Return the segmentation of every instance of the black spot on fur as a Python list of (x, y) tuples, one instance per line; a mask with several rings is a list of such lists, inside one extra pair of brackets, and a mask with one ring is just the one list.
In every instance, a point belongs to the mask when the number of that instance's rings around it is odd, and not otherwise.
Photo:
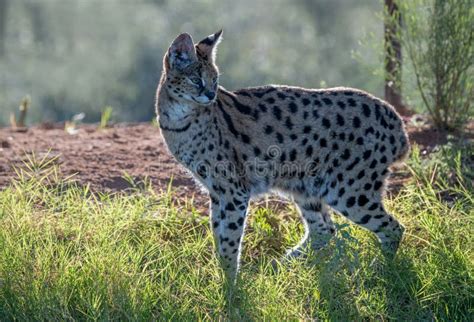
[(369, 166), (369, 168), (374, 169), (376, 166), (378, 162), (376, 162), (378, 161), (374, 159)]
[(378, 203), (373, 203), (368, 209), (372, 211), (377, 209), (379, 205)]
[(376, 181), (374, 184), (374, 190), (378, 191), (382, 186), (383, 183), (380, 181)]
[(344, 118), (339, 114), (337, 114), (336, 117), (337, 123), (339, 126), (343, 126), (345, 123)]
[(229, 204), (228, 202), (225, 209), (230, 211), (234, 211), (236, 210), (234, 204), (229, 202)]
[(294, 129), (293, 128), (293, 124), (294, 125), (291, 120), (290, 117), (287, 117), (285, 121), (285, 126), (290, 130)]
[(294, 150), (291, 150), (290, 154), (289, 158), (290, 156), (290, 161), (295, 161), (296, 159), (297, 153), (296, 149), (292, 149)]
[(353, 122), (354, 129), (355, 128), (360, 128), (361, 124), (360, 118), (356, 117), (354, 117)]
[(366, 215), (362, 217), (358, 223), (359, 224), (366, 224), (370, 221), (371, 217), (370, 215)]
[(284, 138), (282, 134), (278, 132), (277, 131), (276, 136), (278, 143), (282, 143), (284, 142)]
[(275, 103), (275, 99), (272, 97), (270, 97), (265, 100), (266, 102), (271, 104)]
[(345, 192), (345, 188), (343, 187), (341, 188), (340, 188), (338, 193), (338, 197), (342, 197), (343, 196)]
[(314, 119), (317, 120), (320, 116), (319, 117), (319, 112), (317, 110), (313, 110), (312, 113)]
[(369, 201), (369, 199), (363, 194), (358, 197), (358, 205), (362, 207), (362, 206), (366, 205)]
[(389, 140), (390, 144), (394, 144), (395, 142), (395, 137), (392, 135), (390, 135)]
[(261, 104), (258, 104), (259, 109), (264, 113), (267, 112), (267, 108), (266, 105), (259, 103)]
[(324, 98), (322, 99), (325, 104), (328, 105), (332, 105), (332, 101), (328, 98)]
[(273, 114), (277, 120), (281, 120), (282, 118), (282, 111), (278, 106), (274, 106), (273, 109)]
[(395, 145), (391, 150), (392, 155), (395, 156), (397, 152), (397, 149)]
[(372, 153), (372, 151), (371, 150), (368, 150), (364, 151), (363, 155), (363, 159), (366, 160), (368, 160), (370, 157)]
[(376, 133), (375, 132), (374, 128), (371, 126), (365, 130), (365, 135), (372, 134)]
[(373, 181), (377, 179), (378, 175), (377, 172), (373, 172), (371, 176), (371, 180)]
[(352, 163), (346, 168), (347, 171), (351, 171), (360, 161), (360, 158), (358, 157), (356, 157)]
[(323, 118), (322, 120), (322, 124), (325, 128), (329, 129), (331, 127), (331, 123), (330, 122), (327, 118)]
[(369, 107), (368, 105), (364, 103), (363, 105), (362, 103), (362, 111), (365, 117), (368, 117), (366, 118), (370, 117), (371, 112)]
[(242, 142), (248, 144), (250, 143), (250, 137), (247, 135), (242, 133), (241, 136)]
[(349, 197), (346, 202), (346, 207), (349, 208), (353, 207), (354, 206), (356, 201), (355, 197), (351, 196), (353, 197)]
[(265, 128), (265, 134), (271, 134), (273, 131), (273, 127), (269, 125), (268, 124)]
[(293, 114), (295, 114), (298, 110), (298, 106), (293, 102), (292, 101), (289, 105), (290, 112)]
[(338, 181), (341, 182), (343, 181), (343, 174), (341, 173), (340, 172), (337, 176)]
[(344, 102), (340, 101), (338, 101), (337, 104), (343, 111), (345, 109), (346, 105)]
[(322, 138), (321, 138), (320, 142), (320, 146), (323, 147), (327, 147), (327, 143), (326, 139)]
[(303, 105), (307, 106), (308, 105), (310, 104), (310, 100), (307, 98), (303, 98), (302, 101)]
[(243, 204), (241, 203), (243, 202), (235, 198), (233, 198), (233, 202), (234, 204), (239, 206), (239, 205)]
[(381, 116), (381, 108), (379, 104), (376, 104), (374, 105), (375, 113), (376, 120), (379, 120)]

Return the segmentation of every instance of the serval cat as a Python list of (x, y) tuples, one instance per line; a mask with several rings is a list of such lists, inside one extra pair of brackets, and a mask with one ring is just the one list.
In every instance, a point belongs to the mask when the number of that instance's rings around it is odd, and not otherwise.
[(222, 30), (195, 44), (189, 34), (183, 33), (173, 41), (163, 59), (163, 71), (157, 92), (156, 109), (162, 134), (170, 152), (195, 178), (209, 193), (211, 204), (211, 222), (218, 254), (229, 277), (234, 278), (238, 272), (240, 252), (250, 198), (269, 192), (277, 192), (291, 198), (297, 205), (307, 232), (300, 244), (288, 251), (288, 257), (303, 255), (307, 246), (316, 250), (322, 247), (335, 230), (329, 211), (331, 209), (376, 234), (385, 250), (393, 254), (397, 249), (403, 233), (403, 226), (385, 210), (382, 201), (385, 180), (389, 172), (389, 166), (405, 157), (409, 149), (409, 144), (402, 120), (389, 104), (365, 92), (349, 88), (309, 89), (297, 87), (272, 85), (229, 91), (219, 85), (219, 73), (215, 62), (217, 46), (221, 40)]

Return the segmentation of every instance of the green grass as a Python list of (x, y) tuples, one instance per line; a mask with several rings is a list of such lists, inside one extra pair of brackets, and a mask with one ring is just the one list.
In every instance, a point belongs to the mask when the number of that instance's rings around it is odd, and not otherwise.
[(464, 162), (472, 159), (472, 149), (449, 149), (438, 152), (431, 160), (420, 160), (417, 149), (408, 163), (414, 179), (393, 199), (387, 200), (387, 206), (407, 228), (405, 238), (395, 259), (390, 261), (384, 259), (372, 235), (342, 220), (337, 221), (339, 231), (328, 247), (306, 261), (297, 261), (280, 266), (278, 272), (272, 271), (270, 262), (296, 243), (302, 234), (302, 228), (292, 205), (276, 211), (275, 207), (253, 207), (245, 239), (240, 278), (235, 289), (227, 285), (213, 253), (213, 242), (207, 217), (200, 215), (188, 201), (172, 201), (172, 191), (156, 193), (146, 188), (127, 195), (93, 194), (62, 177), (53, 161), (31, 159), (12, 186), (0, 192), (0, 320), (70, 320), (74, 319), (101, 320), (113, 319), (142, 320), (287, 320), (310, 319), (333, 320), (441, 320), (472, 321), (474, 315), (473, 210), (472, 169)]

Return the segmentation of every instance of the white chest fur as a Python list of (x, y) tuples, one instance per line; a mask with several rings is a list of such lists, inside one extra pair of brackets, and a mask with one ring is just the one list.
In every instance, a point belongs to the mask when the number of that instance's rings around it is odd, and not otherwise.
[(189, 104), (184, 103), (176, 101), (167, 101), (165, 102), (160, 102), (160, 114), (159, 112), (160, 121), (164, 122), (170, 125), (180, 125), (184, 122), (196, 114), (194, 112), (195, 107)]

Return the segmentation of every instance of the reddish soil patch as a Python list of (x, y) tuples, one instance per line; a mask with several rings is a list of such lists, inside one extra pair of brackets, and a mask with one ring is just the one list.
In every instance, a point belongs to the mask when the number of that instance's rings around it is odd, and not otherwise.
[[(177, 197), (195, 197), (196, 205), (202, 209), (207, 204), (207, 199), (190, 177), (176, 162), (168, 152), (160, 134), (159, 129), (149, 124), (119, 124), (107, 129), (98, 129), (97, 125), (84, 125), (79, 127), (77, 133), (73, 135), (67, 133), (64, 129), (64, 125), (46, 126), (42, 125), (34, 126), (25, 131), (19, 131), (8, 128), (0, 128), (0, 188), (7, 186), (15, 175), (14, 167), (21, 167), (26, 159), (26, 154), (34, 153), (38, 159), (48, 154), (58, 157), (57, 162), (66, 176), (73, 175), (79, 184), (89, 184), (92, 191), (122, 191), (131, 187), (130, 183), (123, 178), (125, 173), (139, 183), (147, 178), (152, 183), (156, 190), (166, 189), (173, 177), (172, 184), (175, 188)], [(422, 150), (430, 151), (438, 144), (446, 142), (446, 135), (437, 131), (426, 125), (414, 126), (410, 120), (407, 125), (411, 141), (419, 144)], [(407, 178), (406, 172), (395, 169), (389, 184), (389, 191), (396, 191)], [(473, 131), (469, 131), (469, 138), (474, 138)]]
[(130, 176), (139, 186), (146, 180), (150, 181), (157, 190), (166, 189), (171, 181), (179, 197), (190, 196), (200, 193), (193, 181), (167, 151), (158, 128), (146, 123), (140, 124), (119, 124), (107, 129), (100, 129), (95, 125), (83, 125), (79, 127), (77, 133), (72, 135), (67, 133), (64, 129), (64, 125), (40, 125), (29, 128), (26, 132), (5, 128), (0, 129), (0, 188), (6, 186), (15, 175), (14, 167), (23, 167), (23, 162), (27, 160), (26, 155), (34, 153), (38, 160), (45, 156), (58, 158), (56, 162), (65, 176), (72, 176), (81, 185), (89, 184), (92, 191), (122, 191), (133, 187), (123, 176)]

